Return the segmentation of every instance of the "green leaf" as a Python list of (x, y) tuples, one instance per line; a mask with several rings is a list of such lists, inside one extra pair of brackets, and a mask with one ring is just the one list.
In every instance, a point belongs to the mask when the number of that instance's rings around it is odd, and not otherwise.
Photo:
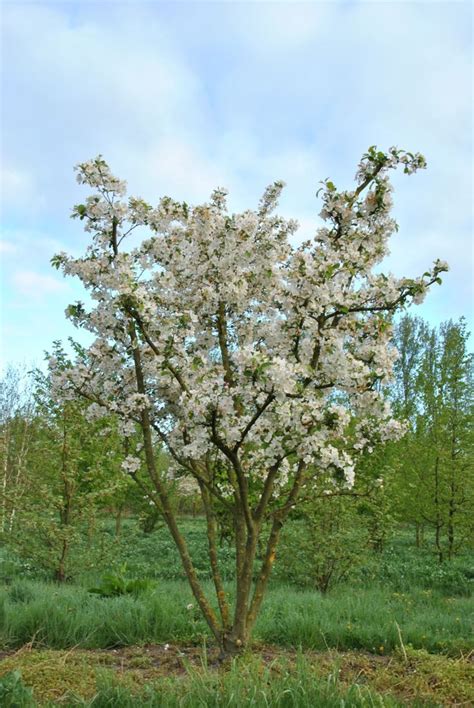
[(63, 257), (57, 254), (52, 257), (50, 261), (51, 265), (58, 270), (62, 264), (63, 262)]

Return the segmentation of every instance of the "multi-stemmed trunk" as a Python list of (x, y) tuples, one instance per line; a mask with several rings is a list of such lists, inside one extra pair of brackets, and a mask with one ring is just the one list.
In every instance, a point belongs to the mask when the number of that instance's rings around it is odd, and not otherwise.
[[(158, 472), (156, 465), (153, 438), (153, 431), (160, 434), (159, 430), (154, 426), (148, 410), (143, 409), (140, 416), (140, 426), (142, 431), (147, 472), (153, 487), (152, 499), (159, 510), (174, 540), (192, 592), (210, 629), (221, 649), (222, 656), (239, 653), (248, 645), (263, 599), (274, 560), (281, 528), (295, 502), (302, 484), (304, 464), (300, 463), (288, 495), (279, 509), (273, 512), (271, 526), (261, 564), (255, 578), (255, 569), (258, 544), (267, 516), (268, 508), (279, 466), (271, 467), (266, 473), (263, 489), (258, 502), (253, 509), (249, 503), (247, 484), (237, 455), (229, 450), (225, 451), (232, 465), (230, 475), (234, 492), (228, 510), (234, 518), (236, 571), (234, 609), (232, 613), (219, 568), (217, 546), (217, 523), (209, 481), (199, 474), (197, 461), (194, 469), (199, 485), (206, 518), (209, 559), (218, 607), (217, 613), (206, 596), (200, 583), (184, 536), (180, 532), (165, 484)], [(138, 393), (142, 394), (146, 392), (140, 352), (137, 346), (133, 346), (136, 336), (134, 325), (129, 320), (129, 333), (131, 338), (135, 372)], [(138, 485), (142, 484), (135, 474), (134, 478)]]
[(156, 471), (151, 432), (147, 411), (142, 413), (142, 429), (144, 433), (145, 449), (148, 471), (156, 492), (153, 499), (160, 510), (178, 549), (187, 578), (194, 596), (212, 633), (220, 647), (222, 657), (239, 653), (248, 645), (263, 599), (274, 561), (280, 531), (293, 505), (301, 483), (302, 464), (285, 504), (274, 515), (262, 560), (256, 574), (258, 540), (263, 534), (267, 505), (259, 505), (248, 519), (243, 511), (238, 494), (236, 494), (233, 509), (235, 537), (235, 604), (232, 612), (219, 568), (217, 542), (217, 521), (208, 489), (201, 483), (201, 491), (207, 526), (208, 551), (218, 610), (216, 613), (207, 598), (199, 581), (185, 539), (180, 531), (164, 485)]
[(142, 415), (142, 427), (145, 442), (144, 446), (148, 472), (156, 493), (153, 497), (153, 501), (158, 507), (170, 531), (179, 552), (182, 564), (195, 599), (213, 635), (221, 650), (221, 656), (238, 654), (248, 645), (263, 599), (274, 560), (280, 530), (291, 507), (290, 502), (274, 518), (258, 573), (255, 573), (256, 567), (258, 542), (263, 532), (264, 520), (263, 512), (260, 517), (252, 515), (251, 523), (247, 525), (239, 503), (234, 503), (235, 557), (236, 576), (235, 581), (235, 603), (232, 611), (219, 568), (217, 522), (209, 490), (201, 484), (201, 492), (206, 519), (209, 561), (217, 604), (217, 613), (213, 608), (206, 596), (199, 580), (185, 539), (180, 531), (164, 485), (156, 471), (150, 422), (146, 410)]

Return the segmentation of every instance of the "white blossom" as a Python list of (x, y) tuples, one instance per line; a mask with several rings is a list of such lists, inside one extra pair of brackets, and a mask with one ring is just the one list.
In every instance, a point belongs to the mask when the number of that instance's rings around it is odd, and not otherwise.
[(135, 457), (129, 454), (122, 462), (121, 466), (123, 470), (126, 474), (132, 475), (136, 473), (140, 469), (141, 463), (140, 458)]
[[(50, 359), (55, 395), (66, 401), (84, 395), (90, 403), (87, 415), (92, 419), (115, 415), (120, 435), (132, 437), (146, 418), (157, 440), (171, 451), (174, 466), (169, 474), (191, 493), (198, 492), (197, 476), (205, 460), (213, 459), (216, 492), (228, 500), (236, 493), (229, 460), (237, 460), (249, 486), (260, 491), (270, 469), (276, 469), (272, 495), (283, 494), (296, 475), (300, 461), (306, 465), (305, 484), (312, 484), (322, 472), (331, 471), (335, 480), (352, 487), (357, 456), (381, 442), (404, 434), (375, 384), (389, 382), (397, 352), (390, 344), (392, 314), (410, 302), (419, 302), (448, 265), (440, 259), (419, 278), (400, 278), (373, 270), (388, 253), (388, 241), (398, 227), (391, 215), (392, 193), (388, 171), (399, 166), (408, 174), (425, 167), (424, 157), (392, 148), (385, 154), (371, 147), (358, 166), (354, 190), (339, 190), (327, 179), (321, 189), (323, 225), (297, 247), (291, 241), (298, 224), (273, 213), (284, 185), (280, 180), (268, 187), (256, 209), (237, 214), (227, 213), (226, 190), (218, 187), (205, 204), (193, 207), (164, 196), (155, 207), (136, 196), (126, 200), (126, 183), (116, 178), (101, 156), (77, 166), (77, 180), (94, 191), (72, 211), (91, 235), (91, 245), (80, 259), (60, 253), (52, 262), (66, 274), (79, 277), (91, 297), (91, 308), (77, 302), (66, 310), (69, 318), (95, 338), (73, 368), (64, 371), (56, 359)], [(137, 225), (148, 231), (143, 241), (127, 250), (127, 236)], [(135, 474), (142, 464), (140, 458), (129, 454), (121, 465), (127, 474)], [(142, 370), (137, 379), (137, 360)]]

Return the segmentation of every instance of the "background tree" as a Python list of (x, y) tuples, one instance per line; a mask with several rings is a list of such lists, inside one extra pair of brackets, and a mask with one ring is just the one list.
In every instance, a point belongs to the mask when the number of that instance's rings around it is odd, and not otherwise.
[(279, 579), (292, 585), (310, 587), (324, 593), (344, 581), (350, 573), (363, 563), (369, 549), (369, 531), (364, 519), (358, 508), (357, 497), (335, 495), (331, 497), (317, 496), (312, 500), (301, 504), (292, 524), (286, 525), (282, 533), (282, 538), (276, 555), (275, 576)]
[(9, 366), (0, 382), (0, 445), (1, 461), (0, 516), (0, 530), (4, 533), (11, 533), (13, 529), (17, 507), (28, 486), (27, 472), (27, 461), (34, 435), (35, 422), (33, 392), (30, 380), (26, 371), (20, 367)]
[(420, 496), (419, 483), (425, 464), (420, 454), (424, 446), (423, 439), (416, 425), (421, 412), (421, 403), (419, 393), (419, 379), (421, 360), (428, 334), (428, 325), (421, 318), (405, 315), (397, 324), (394, 331), (394, 340), (399, 356), (394, 365), (394, 380), (389, 389), (396, 415), (408, 425), (407, 434), (399, 441), (394, 443), (391, 448), (395, 474), (391, 476), (394, 492), (391, 496), (394, 508), (397, 512), (398, 518), (414, 525), (416, 545), (420, 546), (423, 541), (426, 523), (422, 511), (422, 501)]
[(468, 333), (463, 319), (456, 323), (446, 322), (438, 329), (430, 329), (425, 322), (406, 316), (397, 327), (395, 341), (401, 355), (396, 367), (397, 385), (394, 390), (397, 410), (409, 421), (409, 432), (395, 447), (400, 456), (399, 474), (393, 478), (393, 497), (399, 519), (416, 523), (418, 544), (421, 531), (426, 526), (434, 531), (435, 546), (440, 561), (453, 555), (462, 543), (466, 542), (472, 534), (471, 512), (473, 507), (474, 477), (473, 436), (472, 430), (473, 410), (472, 354), (468, 351)]
[[(114, 177), (101, 157), (78, 166), (78, 180), (96, 191), (73, 210), (93, 239), (83, 258), (56, 255), (52, 264), (81, 279), (95, 304), (89, 311), (81, 302), (69, 308), (71, 320), (96, 337), (87, 351), (87, 364), (79, 360), (73, 369), (61, 369), (53, 358), (50, 365), (58, 398), (89, 400), (89, 415), (119, 417), (122, 435), (133, 437), (138, 426), (142, 434), (141, 446), (133, 443), (124, 467), (135, 480), (144, 460), (148, 475), (146, 491), (159, 508), (177, 546), (190, 586), (209, 626), (224, 651), (235, 652), (247, 644), (263, 599), (282, 526), (304, 490), (312, 487), (320, 474), (330, 474), (332, 487), (353, 485), (356, 457), (377, 442), (398, 436), (401, 431), (377, 385), (391, 376), (394, 353), (389, 346), (392, 314), (412, 301), (418, 302), (447, 266), (439, 261), (419, 279), (399, 278), (371, 272), (387, 253), (387, 240), (397, 227), (390, 215), (392, 201), (388, 171), (400, 165), (407, 174), (425, 166), (424, 158), (392, 148), (386, 154), (371, 147), (358, 166), (355, 189), (341, 192), (327, 179), (322, 188), (324, 226), (298, 248), (289, 243), (298, 225), (273, 214), (283, 183), (277, 182), (267, 189), (256, 211), (228, 214), (224, 189), (215, 190), (208, 203), (195, 207), (164, 197), (155, 208), (138, 198), (123, 200), (126, 184)], [(179, 476), (193, 478), (198, 485), (207, 522), (209, 554), (219, 614), (215, 612), (200, 583), (186, 541), (179, 528), (162, 475), (157, 471), (155, 446), (164, 444)], [(234, 526), (236, 574), (235, 604), (232, 612), (222, 583), (217, 554), (216, 509), (224, 507)], [(124, 251), (124, 241), (134, 229), (147, 227), (152, 233), (136, 247)], [(263, 533), (267, 542), (259, 569), (255, 568), (257, 548)]]
[[(123, 444), (117, 435), (113, 417), (90, 423), (85, 415), (87, 407), (80, 401), (55, 402), (51, 395), (51, 379), (37, 370), (26, 385), (32, 394), (28, 409), (15, 410), (16, 427), (10, 428), (10, 459), (18, 450), (12, 440), (19, 440), (24, 455), (18, 457), (16, 464), (21, 470), (12, 481), (7, 496), (8, 521), (6, 528), (8, 545), (16, 550), (22, 558), (34, 562), (35, 566), (54, 576), (57, 581), (64, 581), (68, 576), (68, 562), (71, 548), (79, 537), (80, 525), (88, 525), (100, 508), (114, 503), (117, 496), (121, 497), (131, 482), (120, 468), (124, 457)], [(55, 345), (55, 359), (63, 370), (70, 365), (60, 345)], [(13, 379), (9, 373), (5, 382), (11, 385)], [(28, 430), (28, 445), (23, 443)]]

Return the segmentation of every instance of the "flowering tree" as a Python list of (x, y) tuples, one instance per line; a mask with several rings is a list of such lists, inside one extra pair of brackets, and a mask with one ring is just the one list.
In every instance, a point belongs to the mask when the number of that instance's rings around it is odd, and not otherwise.
[[(284, 183), (276, 182), (265, 191), (257, 210), (228, 214), (225, 189), (214, 190), (208, 203), (193, 207), (164, 196), (155, 208), (138, 198), (124, 199), (127, 185), (113, 176), (101, 156), (77, 167), (77, 181), (93, 188), (95, 192), (73, 210), (93, 239), (82, 259), (59, 254), (51, 261), (66, 274), (79, 276), (95, 304), (88, 310), (81, 302), (67, 308), (73, 322), (96, 336), (85, 361), (64, 372), (51, 360), (58, 397), (89, 399), (89, 415), (119, 417), (123, 435), (132, 438), (139, 426), (143, 442), (125, 459), (124, 470), (143, 486), (142, 465), (147, 469), (147, 492), (162, 513), (177, 546), (192, 592), (222, 650), (233, 653), (247, 644), (265, 592), (281, 528), (293, 507), (324, 476), (329, 489), (354, 484), (354, 459), (377, 441), (398, 437), (400, 430), (376, 385), (390, 376), (396, 352), (389, 347), (391, 315), (412, 301), (418, 302), (447, 266), (438, 260), (421, 278), (407, 279), (371, 272), (387, 252), (387, 239), (398, 227), (389, 214), (392, 202), (388, 171), (401, 165), (407, 174), (425, 166), (424, 158), (392, 148), (386, 154), (371, 147), (360, 163), (353, 191), (338, 191), (330, 180), (323, 182), (321, 216), (326, 224), (297, 248), (290, 243), (298, 224), (273, 214)], [(205, 596), (167, 495), (165, 481), (156, 468), (155, 447), (164, 445), (174, 463), (169, 473), (198, 487), (206, 514), (210, 563), (216, 594), (216, 608)], [(216, 513), (223, 510), (232, 520), (235, 537), (236, 578), (235, 604), (231, 607), (219, 571), (216, 536)], [(257, 569), (257, 543), (263, 533), (267, 547)], [(125, 250), (126, 241), (138, 242), (136, 229), (148, 230), (140, 244)]]

